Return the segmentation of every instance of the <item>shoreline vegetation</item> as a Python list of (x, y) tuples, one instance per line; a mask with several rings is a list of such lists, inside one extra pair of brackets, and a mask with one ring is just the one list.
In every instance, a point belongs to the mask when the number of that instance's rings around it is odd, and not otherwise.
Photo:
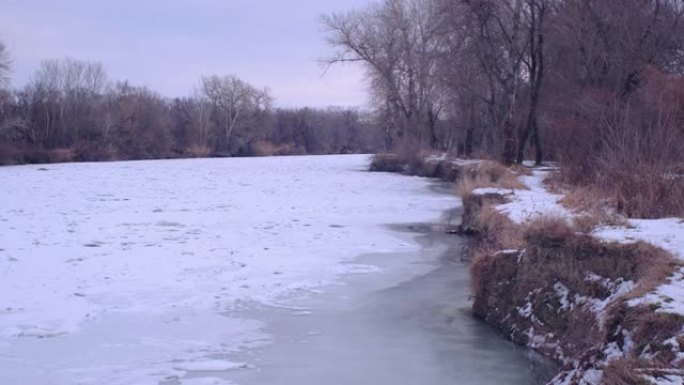
[(562, 370), (549, 384), (675, 384), (684, 380), (684, 306), (680, 306), (684, 293), (680, 283), (684, 264), (684, 219), (633, 220), (618, 212), (605, 202), (589, 206), (577, 196), (582, 192), (568, 190), (556, 184), (557, 166), (528, 167), (524, 166), (507, 167), (490, 161), (474, 162), (429, 155), (403, 164), (396, 155), (379, 155), (373, 159), (370, 169), (441, 178), (455, 183), (455, 191), (463, 200), (463, 217), (460, 231), (473, 236), (473, 243), (467, 250), (471, 265), (473, 315), (499, 330), (504, 337), (538, 352), (558, 363)]
[(368, 110), (345, 108), (275, 108), (269, 88), (252, 85), (233, 74), (202, 75), (193, 96), (172, 99), (126, 81), (110, 81), (101, 63), (68, 59), (44, 60), (26, 85), (11, 89), (6, 86), (11, 72), (11, 54), (0, 40), (0, 164), (225, 156), (376, 153), (369, 169), (440, 178), (455, 183), (465, 205), (461, 230), (474, 236), (473, 257), (474, 314), (501, 330), (505, 336), (559, 360), (565, 369), (551, 384), (621, 384), (668, 385), (684, 383), (684, 48), (684, 2), (662, 0), (373, 0), (355, 9), (324, 14), (319, 20), (330, 52), (318, 61), (325, 66), (353, 63), (363, 69), (370, 102)]

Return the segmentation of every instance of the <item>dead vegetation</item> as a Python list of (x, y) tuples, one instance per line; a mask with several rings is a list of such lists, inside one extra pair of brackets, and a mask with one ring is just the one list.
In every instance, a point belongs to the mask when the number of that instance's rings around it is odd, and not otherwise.
[(560, 216), (547, 214), (536, 217), (525, 223), (524, 228), (524, 236), (527, 242), (533, 242), (543, 239), (545, 243), (557, 244), (569, 239), (577, 232), (574, 226), (569, 223), (567, 219)]
[(600, 227), (605, 226), (618, 226), (629, 227), (628, 219), (622, 214), (615, 194), (611, 191), (596, 185), (578, 186), (569, 184), (563, 182), (560, 173), (554, 172), (547, 178), (544, 181), (545, 188), (549, 191), (556, 194), (562, 194), (563, 198), (558, 202), (563, 206), (574, 213), (572, 220), (574, 226), (577, 231), (588, 234)]
[(624, 296), (626, 300), (630, 299), (639, 298), (654, 291), (657, 287), (666, 283), (671, 278), (678, 268), (682, 267), (682, 262), (663, 250), (645, 242), (639, 242), (625, 246), (633, 248), (636, 257), (636, 274), (638, 278), (636, 287)]
[(462, 197), (467, 197), (475, 190), (479, 188), (498, 188), (514, 190), (515, 189), (528, 189), (517, 177), (530, 172), (528, 168), (522, 166), (508, 167), (500, 163), (491, 161), (482, 161), (468, 173), (461, 178), (456, 188), (457, 194)]
[[(533, 218), (522, 224), (515, 224), (495, 207), (505, 198), (483, 195), (466, 195), (464, 212), (469, 212), (468, 204), (477, 206), (470, 221), (476, 229), (477, 247), (472, 248), (471, 282), (474, 295), (473, 314), (495, 326), (516, 342), (530, 346), (549, 356), (579, 359), (586, 368), (596, 368), (596, 363), (605, 359), (603, 351), (611, 342), (624, 351), (624, 357), (610, 361), (604, 368), (603, 384), (646, 384), (641, 368), (670, 368), (676, 357), (671, 347), (665, 341), (678, 335), (684, 326), (684, 318), (675, 314), (656, 312), (654, 305), (634, 306), (629, 301), (653, 292), (668, 281), (683, 264), (665, 251), (645, 242), (627, 244), (603, 242), (589, 234), (598, 227), (608, 225), (628, 225), (627, 221), (612, 205), (607, 189), (573, 189), (567, 194), (562, 203), (576, 213), (571, 219), (555, 215), (544, 215)], [(603, 317), (586, 303), (609, 300)], [(565, 299), (561, 301), (555, 288), (560, 282), (568, 291)], [(627, 282), (633, 282), (632, 290), (622, 295), (615, 291)], [(491, 179), (480, 177), (482, 184), (494, 187)], [(567, 191), (565, 186), (554, 184), (558, 191)], [(534, 338), (542, 338), (547, 342), (540, 344)], [(592, 275), (599, 278), (588, 279)]]
[(452, 159), (445, 157), (438, 153), (432, 151), (416, 150), (409, 146), (407, 147), (399, 147), (397, 151), (393, 153), (383, 153), (374, 155), (371, 160), (369, 171), (374, 172), (392, 172), (424, 177), (437, 178), (449, 182), (459, 181), (464, 173), (464, 167), (460, 166)]
[(600, 196), (614, 210), (631, 218), (657, 218), (673, 216), (684, 216), (684, 178), (682, 172), (684, 161), (684, 136), (681, 129), (684, 118), (684, 111), (681, 107), (684, 103), (684, 77), (672, 76), (647, 66), (643, 71), (643, 78), (639, 88), (627, 99), (614, 94), (596, 93), (589, 96), (592, 108), (580, 112), (571, 124), (578, 129), (571, 140), (573, 145), (562, 149), (559, 154), (560, 178), (566, 183), (577, 187), (582, 194)]
[(637, 371), (638, 364), (636, 363), (634, 359), (629, 359), (625, 358), (623, 359), (613, 360), (604, 370), (602, 381), (602, 384), (609, 385), (652, 385), (652, 383), (643, 378), (642, 374)]
[(499, 212), (496, 208), (491, 205), (486, 205), (480, 212), (478, 219), (478, 232), (480, 236), (478, 241), (481, 253), (493, 253), (502, 250), (518, 250), (524, 247), (523, 230), (509, 219), (506, 215)]

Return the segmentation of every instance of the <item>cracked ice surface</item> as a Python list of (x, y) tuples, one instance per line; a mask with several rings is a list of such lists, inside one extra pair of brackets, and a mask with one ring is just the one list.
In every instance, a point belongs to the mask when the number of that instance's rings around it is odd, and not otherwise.
[[(109, 384), (206, 383), (219, 384), (230, 383), (211, 376), (212, 370), (238, 370), (251, 364), (230, 362), (227, 354), (269, 342), (261, 321), (237, 318), (235, 311), (252, 303), (286, 307), (290, 300), (314, 293), (336, 282), (345, 274), (375, 274), (379, 267), (349, 263), (361, 254), (417, 250), (420, 245), (399, 237), (384, 225), (389, 223), (436, 222), (443, 211), (458, 204), (456, 198), (429, 193), (427, 179), (364, 172), (368, 156), (333, 156), (249, 159), (185, 160), (5, 167), (0, 170), (0, 382), (30, 384)], [(205, 376), (187, 376), (194, 370), (209, 374)]]

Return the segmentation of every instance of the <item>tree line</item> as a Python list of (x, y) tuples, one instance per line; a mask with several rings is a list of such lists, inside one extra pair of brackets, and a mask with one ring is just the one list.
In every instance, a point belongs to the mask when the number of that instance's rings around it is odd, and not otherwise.
[(619, 200), (648, 195), (651, 201), (672, 201), (674, 195), (680, 195), (677, 212), (684, 214), (684, 194), (680, 194), (684, 160), (684, 0), (382, 0), (348, 12), (323, 16), (328, 41), (334, 52), (323, 60), (328, 64), (355, 62), (364, 65), (377, 112), (382, 114), (385, 143), (410, 154), (425, 148), (462, 155), (495, 158), (509, 165), (526, 159), (559, 161), (563, 179), (575, 184), (610, 186)]
[[(563, 181), (581, 185), (600, 185), (615, 193), (617, 202), (635, 196), (649, 196), (648, 202), (673, 201), (673, 191), (683, 191), (684, 149), (684, 0), (376, 0), (361, 8), (321, 17), (331, 54), (321, 60), (326, 65), (349, 62), (362, 64), (372, 96), (372, 113), (346, 109), (274, 109), (270, 92), (232, 76), (204, 76), (194, 96), (171, 99), (124, 81), (110, 81), (100, 64), (67, 59), (43, 61), (30, 82), (20, 89), (6, 89), (10, 58), (4, 46), (0, 44), (0, 163), (54, 160), (136, 159), (181, 156), (219, 156), (390, 151), (415, 155), (426, 149), (467, 157), (495, 158), (509, 165), (528, 159), (558, 161)], [(684, 214), (684, 192), (676, 206)]]
[(101, 63), (67, 59), (43, 61), (28, 84), (21, 88), (7, 89), (7, 78), (10, 68), (10, 60), (4, 45), (0, 45), (0, 76), (2, 83), (0, 94), (0, 163), (39, 163), (61, 161), (84, 161), (213, 156), (247, 156), (373, 152), (382, 147), (382, 138), (371, 127), (376, 123), (368, 112), (345, 108), (274, 108), (269, 89), (256, 87), (232, 75), (224, 76), (203, 76), (193, 97), (167, 98), (147, 88), (133, 85), (126, 81), (110, 81)]
[(648, 86), (664, 78), (674, 82), (681, 76), (684, 50), (684, 3), (680, 0), (388, 0), (374, 3), (363, 9), (323, 17), (329, 44), (338, 50), (324, 61), (328, 63), (361, 62), (365, 67), (377, 109), (385, 115), (385, 142), (417, 141), (436, 150), (457, 152), (469, 157), (475, 153), (496, 154), (507, 164), (523, 161), (528, 146), (534, 147), (533, 156), (538, 161), (559, 158), (564, 149), (557, 135), (590, 141), (586, 134), (598, 142), (604, 134), (601, 129), (590, 129), (580, 135), (574, 135), (589, 121), (596, 123), (619, 110), (634, 109)]

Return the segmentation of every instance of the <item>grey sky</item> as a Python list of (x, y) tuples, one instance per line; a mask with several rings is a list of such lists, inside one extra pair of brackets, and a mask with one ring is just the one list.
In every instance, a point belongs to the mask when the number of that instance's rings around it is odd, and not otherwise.
[(318, 18), (323, 13), (352, 9), (365, 4), (367, 0), (72, 0), (4, 0), (0, 17), (0, 38), (8, 47), (13, 60), (12, 82), (15, 86), (24, 85), (43, 59), (68, 57), (102, 62), (111, 78), (119, 80), (128, 79), (134, 84), (147, 86), (169, 97), (190, 95), (203, 74), (234, 74), (258, 87), (269, 86), (279, 106), (320, 106), (337, 105), (362, 106), (367, 100), (361, 69), (356, 66), (335, 66), (325, 74), (316, 59), (330, 52), (325, 44)]

